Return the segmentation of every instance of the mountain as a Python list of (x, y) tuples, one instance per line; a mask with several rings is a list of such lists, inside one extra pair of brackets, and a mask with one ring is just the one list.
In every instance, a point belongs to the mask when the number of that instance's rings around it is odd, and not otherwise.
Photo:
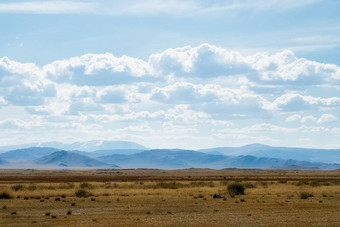
[(7, 163), (7, 161), (1, 158), (0, 159), (0, 165), (8, 164)]
[(31, 147), (29, 148), (19, 149), (10, 151), (3, 153), (0, 154), (0, 158), (2, 158), (8, 160), (17, 160), (15, 161), (22, 160), (33, 160), (41, 157), (45, 155), (48, 155), (54, 152), (58, 151), (58, 149), (47, 147)]
[(63, 167), (116, 167), (114, 168), (119, 167), (119, 166), (112, 164), (108, 164), (86, 156), (71, 152), (62, 150), (62, 151), (53, 152), (52, 154), (47, 155), (35, 160), (34, 163), (40, 165), (45, 165)]
[(279, 147), (274, 147), (266, 145), (260, 144), (250, 144), (245, 146), (239, 147), (221, 147), (206, 149), (202, 149), (198, 151), (210, 154), (217, 154), (230, 156), (249, 155), (260, 157), (266, 157), (284, 159), (291, 159), (303, 161), (315, 162), (336, 163), (340, 163), (340, 149), (323, 149), (301, 148)]
[(243, 156), (231, 156), (208, 154), (190, 150), (166, 150), (150, 150), (135, 154), (127, 155), (112, 155), (99, 157), (96, 159), (110, 163), (116, 163), (123, 168), (168, 168), (172, 169), (177, 168), (213, 168), (217, 169), (226, 168), (285, 168), (289, 166), (296, 166), (300, 169), (320, 168), (323, 169), (335, 169), (340, 168), (340, 164), (328, 164), (317, 162), (312, 162), (293, 160), (292, 159), (288, 160), (273, 158), (261, 157), (257, 157), (249, 155)]
[(58, 142), (54, 142), (36, 143), (18, 145), (6, 146), (0, 147), (0, 152), (7, 152), (7, 151), (20, 149), (32, 147), (52, 147), (56, 149), (63, 150), (78, 150), (85, 151), (89, 152), (99, 150), (109, 150), (118, 149), (122, 150), (127, 149), (144, 150), (148, 149), (147, 148), (137, 143), (125, 141), (110, 141), (92, 140), (94, 141), (78, 142), (73, 143), (69, 144), (66, 144)]
[(97, 158), (97, 157), (110, 155), (119, 154), (127, 155), (139, 153), (143, 151), (145, 149), (112, 149), (108, 150), (99, 150), (91, 152), (86, 152), (86, 155), (90, 157)]

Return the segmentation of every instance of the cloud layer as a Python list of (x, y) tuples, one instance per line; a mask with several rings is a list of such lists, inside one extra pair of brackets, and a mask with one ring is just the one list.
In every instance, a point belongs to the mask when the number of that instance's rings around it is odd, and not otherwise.
[[(2, 138), (11, 138), (0, 140), (2, 144), (16, 143), (23, 135), (29, 143), (34, 140), (56, 140), (115, 139), (135, 140), (151, 147), (200, 147), (234, 145), (255, 142), (282, 145), (323, 146), (340, 147), (340, 143), (336, 138), (340, 130), (339, 120), (340, 108), (340, 67), (336, 65), (321, 63), (297, 57), (292, 51), (284, 51), (273, 54), (263, 53), (248, 56), (209, 44), (203, 44), (196, 47), (185, 47), (170, 49), (152, 55), (146, 60), (125, 56), (117, 57), (110, 53), (102, 54), (90, 54), (52, 62), (41, 67), (31, 63), (21, 63), (4, 57), (0, 58), (0, 126)], [(321, 141), (313, 141), (319, 137)]]

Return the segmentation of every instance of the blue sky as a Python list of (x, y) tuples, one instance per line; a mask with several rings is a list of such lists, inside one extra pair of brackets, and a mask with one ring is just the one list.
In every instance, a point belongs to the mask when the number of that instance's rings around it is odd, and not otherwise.
[(95, 139), (135, 141), (149, 147), (166, 147), (199, 148), (222, 146), (235, 146), (257, 142), (271, 145), (340, 148), (340, 27), (339, 2), (328, 0), (268, 0), (190, 1), (166, 0), (89, 1), (0, 1), (0, 145), (50, 141), (70, 142)]

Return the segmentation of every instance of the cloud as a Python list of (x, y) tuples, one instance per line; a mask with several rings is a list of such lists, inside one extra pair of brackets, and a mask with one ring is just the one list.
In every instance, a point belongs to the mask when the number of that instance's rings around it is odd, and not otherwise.
[(292, 122), (297, 121), (301, 119), (301, 115), (297, 114), (293, 114), (295, 115), (292, 115), (288, 117), (287, 117), (285, 121), (288, 122)]
[(272, 102), (264, 102), (263, 104), (263, 108), (269, 110), (273, 110), (294, 111), (298, 111), (308, 109), (315, 107), (336, 107), (340, 106), (340, 98), (338, 97), (324, 98), (320, 97), (306, 96), (299, 94), (285, 94), (277, 98)]
[(232, 92), (226, 90), (221, 92), (222, 88), (217, 85), (205, 85), (195, 84), (184, 82), (177, 82), (177, 83), (161, 88), (155, 88), (151, 97), (151, 99), (156, 101), (168, 103), (177, 103), (177, 104), (181, 103), (185, 104), (186, 103), (197, 103), (212, 102), (220, 100), (219, 96), (223, 96), (226, 100), (226, 96), (233, 97)]
[(275, 143), (281, 139), (281, 134), (287, 135), (287, 140), (300, 141), (296, 138), (306, 138), (311, 135), (326, 139), (324, 134), (330, 134), (334, 144), (338, 144), (336, 138), (340, 101), (339, 94), (339, 66), (320, 63), (299, 58), (291, 51), (282, 51), (274, 54), (262, 53), (246, 56), (234, 51), (208, 44), (203, 44), (198, 46), (174, 48), (150, 55), (146, 60), (124, 56), (118, 57), (112, 54), (87, 54), (62, 60), (57, 60), (43, 66), (38, 66), (32, 63), (20, 63), (6, 57), (0, 58), (0, 128), (9, 130), (0, 130), (0, 137), (16, 138), (27, 133), (28, 128), (37, 137), (42, 136), (47, 140), (52, 137), (65, 139), (65, 133), (76, 140), (99, 136), (106, 140), (111, 138), (147, 140), (152, 144), (151, 138), (159, 139), (158, 144), (162, 144), (167, 138), (174, 141), (179, 140), (186, 144), (200, 143), (204, 140), (213, 145), (216, 139), (220, 145), (225, 145), (225, 136), (235, 134), (245, 141), (252, 141), (256, 138)]
[(122, 84), (152, 80), (157, 79), (151, 76), (151, 70), (147, 63), (142, 60), (125, 56), (119, 58), (114, 56), (111, 54), (87, 54), (80, 57), (69, 58), (68, 60), (56, 61), (43, 67), (43, 71), (47, 76), (50, 79), (60, 83), (63, 82), (74, 84), (82, 86), (86, 85), (99, 86), (104, 86), (116, 84)]
[(253, 71), (251, 67), (240, 53), (235, 51), (227, 51), (226, 49), (217, 47), (209, 44), (204, 44), (193, 48), (189, 46), (181, 48), (169, 49), (159, 54), (154, 54), (150, 56), (149, 61), (150, 64), (155, 70), (164, 74), (170, 74), (172, 73), (180, 77), (200, 77), (207, 78), (233, 75), (249, 73)]
[(21, 63), (13, 61), (6, 57), (0, 58), (0, 96), (7, 100), (8, 104), (19, 105), (41, 105), (45, 103), (45, 98), (52, 97), (56, 96), (57, 91), (55, 85), (52, 81), (46, 80), (40, 70), (35, 64), (29, 63)]
[(161, 15), (165, 14), (172, 15), (187, 15), (208, 14), (232, 11), (237, 12), (244, 10), (255, 12), (260, 12), (274, 10), (287, 10), (302, 7), (320, 2), (322, 0), (308, 0), (302, 1), (284, 0), (262, 0), (254, 3), (254, 1), (246, 0), (241, 2), (236, 0), (226, 2), (216, 1), (203, 2), (198, 0), (178, 1), (180, 0), (131, 0), (119, 1), (115, 0), (111, 1), (105, 0), (100, 0), (96, 1), (38, 1), (16, 2), (8, 2), (0, 4), (0, 13), (14, 13), (37, 14), (102, 14), (118, 16), (121, 15)]
[(20, 119), (8, 118), (7, 119), (0, 121), (0, 128), (7, 129), (30, 129), (34, 127), (38, 127), (42, 125), (41, 124), (39, 121), (25, 121)]
[(90, 13), (94, 13), (99, 10), (100, 10), (97, 4), (88, 2), (70, 1), (30, 1), (26, 2), (20, 2), (0, 3), (0, 13), (23, 13), (28, 14), (26, 13), (33, 14), (69, 14)]
[(301, 123), (305, 124), (308, 123), (306, 124), (311, 123), (312, 123), (317, 121), (317, 118), (313, 117), (315, 116), (308, 115), (310, 116), (306, 116), (301, 119)]
[(338, 119), (337, 117), (331, 114), (323, 114), (317, 121), (317, 123), (321, 124), (325, 123), (329, 123), (337, 121)]
[(262, 84), (285, 85), (305, 86), (313, 84), (331, 83), (335, 83), (339, 84), (340, 76), (340, 67), (332, 64), (325, 64), (307, 60), (302, 58), (297, 58), (292, 51), (287, 50), (271, 55), (264, 53), (260, 53), (250, 56), (242, 56), (238, 51), (229, 51), (225, 49), (208, 44), (203, 44), (197, 47), (192, 47), (188, 46), (180, 48), (169, 49), (159, 54), (154, 54), (149, 57), (149, 64), (154, 70), (155, 73), (168, 75), (172, 74), (178, 77), (186, 78), (189, 77), (210, 79), (215, 78), (242, 75), (251, 81)]

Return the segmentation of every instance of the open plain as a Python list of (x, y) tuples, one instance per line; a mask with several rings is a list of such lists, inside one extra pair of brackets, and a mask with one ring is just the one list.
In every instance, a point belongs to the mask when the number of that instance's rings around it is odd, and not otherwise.
[[(88, 170), (0, 170), (0, 226), (137, 226), (279, 226), (340, 226), (340, 170), (325, 171), (313, 170), (309, 171), (283, 170), (225, 169), (221, 170), (201, 169), (167, 170), (133, 169), (128, 170), (114, 169)], [(235, 183), (242, 186), (245, 190), (243, 195), (232, 194), (227, 187)]]

